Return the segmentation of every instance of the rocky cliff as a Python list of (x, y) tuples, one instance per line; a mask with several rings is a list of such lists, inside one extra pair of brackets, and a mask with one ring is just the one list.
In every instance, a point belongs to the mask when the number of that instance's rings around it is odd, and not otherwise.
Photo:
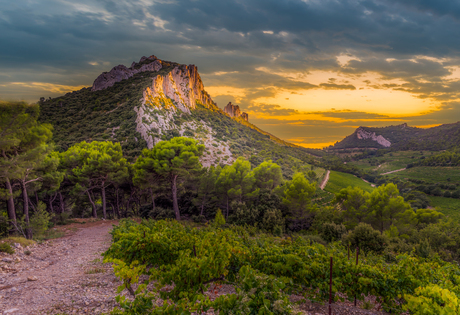
[(129, 68), (123, 65), (119, 65), (114, 67), (108, 72), (104, 72), (96, 78), (90, 91), (95, 91), (102, 90), (114, 85), (117, 82), (131, 78), (135, 74), (142, 72), (151, 71), (158, 71), (162, 69), (163, 65), (162, 66), (163, 61), (159, 60), (156, 56), (153, 55), (149, 57), (142, 57), (138, 63), (133, 62)]
[(248, 121), (248, 114), (244, 112), (241, 112), (239, 106), (237, 105), (233, 105), (230, 101), (224, 108), (224, 112), (228, 114), (231, 117), (240, 117), (244, 119), (246, 121)]
[(376, 135), (376, 133), (374, 132), (367, 131), (363, 128), (361, 127), (356, 130), (356, 135), (358, 139), (371, 139), (371, 140), (376, 142), (382, 146), (385, 147), (389, 147), (391, 146), (391, 142), (386, 139), (381, 135)]

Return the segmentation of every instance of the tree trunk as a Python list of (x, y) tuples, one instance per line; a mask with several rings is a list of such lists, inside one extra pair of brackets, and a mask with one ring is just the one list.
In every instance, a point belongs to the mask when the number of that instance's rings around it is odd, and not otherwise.
[(176, 220), (180, 220), (180, 215), (177, 198), (177, 175), (175, 175), (173, 176), (172, 185), (172, 189), (173, 205), (173, 209), (175, 213), (176, 219)]
[(156, 206), (155, 205), (155, 194), (154, 196), (152, 188), (150, 188), (150, 192), (152, 201), (152, 204), (153, 208), (151, 209), (155, 210)]
[(54, 209), (53, 204), (54, 199), (50, 194), (49, 201), (49, 205), (50, 213), (54, 213)]
[(13, 229), (11, 230), (14, 230), (14, 224), (16, 224), (16, 217), (14, 200), (13, 196), (13, 192), (11, 184), (9, 178), (5, 178), (5, 182), (8, 193), (9, 194), (7, 202), (7, 207), (8, 217), (11, 222), (11, 226)]
[(65, 204), (64, 199), (61, 192), (59, 192), (59, 199), (60, 205), (60, 209), (61, 215), (65, 210)]
[(116, 188), (116, 210), (118, 219), (120, 219), (120, 212), (119, 197), (119, 190), (120, 189)]
[(24, 229), (25, 234), (27, 239), (32, 239), (32, 230), (29, 225), (30, 220), (29, 217), (29, 198), (27, 193), (27, 189), (25, 184), (23, 180), (21, 183), (21, 184), (23, 191), (23, 212), (25, 216), (26, 227)]
[(25, 185), (24, 181), (21, 180), (22, 191), (23, 199), (23, 213), (25, 217), (25, 221), (28, 227), (29, 223), (29, 203), (26, 185)]
[(97, 218), (97, 211), (96, 206), (91, 197), (89, 190), (86, 191), (90, 202), (92, 206), (93, 213), (93, 217), (96, 218)]
[(102, 204), (103, 216), (105, 220), (106, 218), (106, 196), (104, 183), (102, 183)]

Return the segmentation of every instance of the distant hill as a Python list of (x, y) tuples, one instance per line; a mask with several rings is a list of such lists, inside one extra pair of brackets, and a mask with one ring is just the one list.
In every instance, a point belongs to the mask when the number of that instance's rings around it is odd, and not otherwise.
[(460, 122), (452, 124), (446, 124), (435, 127), (425, 129), (423, 128), (411, 127), (406, 124), (379, 128), (367, 127), (360, 127), (356, 129), (354, 133), (348, 136), (341, 141), (328, 148), (330, 150), (335, 150), (356, 148), (367, 149), (376, 149), (389, 148), (399, 150), (443, 150), (455, 147), (460, 144)]
[(184, 136), (193, 138), (204, 144), (206, 148), (202, 161), (205, 166), (232, 163), (239, 155), (261, 161), (267, 158), (285, 163), (292, 159), (306, 161), (312, 159), (312, 155), (320, 156), (324, 155), (324, 151), (304, 148), (286, 142), (258, 128), (241, 117), (231, 117), (218, 107), (205, 90), (196, 66), (161, 60), (154, 56), (146, 57), (128, 67), (121, 65), (114, 67), (111, 71), (102, 73), (94, 82), (92, 87), (84, 88), (53, 99), (41, 100), (41, 121), (54, 124), (54, 140), (59, 150), (64, 150), (76, 143), (83, 141), (103, 140), (120, 142), (125, 153), (131, 159), (135, 159), (143, 148), (150, 148), (161, 140), (167, 140), (177, 136)]

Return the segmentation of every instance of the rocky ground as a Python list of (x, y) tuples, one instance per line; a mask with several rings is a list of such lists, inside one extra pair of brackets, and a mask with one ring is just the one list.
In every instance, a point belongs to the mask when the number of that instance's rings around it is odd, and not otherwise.
[[(108, 248), (110, 240), (109, 231), (115, 221), (99, 221), (83, 224), (73, 224), (64, 228), (67, 235), (61, 238), (23, 248), (17, 243), (14, 256), (0, 253), (0, 314), (97, 314), (110, 311), (115, 304), (116, 289), (119, 284), (109, 265), (102, 264), (101, 253)], [(30, 255), (23, 254), (30, 249)]]
[[(100, 314), (110, 312), (116, 305), (116, 290), (120, 283), (114, 275), (110, 265), (102, 263), (102, 253), (110, 246), (110, 230), (115, 221), (96, 221), (83, 223), (74, 223), (59, 229), (67, 234), (63, 237), (24, 248), (17, 243), (15, 247), (15, 254), (11, 255), (0, 253), (0, 314), (26, 315), (31, 314)], [(350, 315), (375, 314), (382, 314), (374, 310), (370, 311), (353, 307), (351, 303), (334, 303), (332, 314)], [(301, 303), (295, 310), (305, 315), (317, 315), (328, 314), (328, 306), (315, 303)], [(233, 287), (228, 285), (211, 288), (207, 293), (211, 299), (223, 294), (234, 293)], [(302, 298), (292, 296), (293, 302)]]

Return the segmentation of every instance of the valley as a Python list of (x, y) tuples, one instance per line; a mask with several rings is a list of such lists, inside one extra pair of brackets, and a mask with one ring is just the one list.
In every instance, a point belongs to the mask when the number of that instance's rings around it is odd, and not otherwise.
[[(32, 104), (21, 102), (2, 102), (1, 131), (7, 140), (0, 141), (1, 190), (4, 203), (0, 204), (0, 251), (4, 253), (5, 291), (12, 303), (3, 303), (11, 310), (33, 313), (29, 301), (37, 301), (54, 314), (62, 310), (74, 313), (107, 312), (114, 314), (187, 314), (216, 311), (223, 314), (255, 314), (265, 307), (273, 314), (311, 313), (326, 314), (325, 301), (330, 298), (335, 309), (358, 315), (368, 310), (374, 314), (410, 312), (420, 307), (419, 296), (430, 296), (431, 290), (445, 292), (445, 303), (457, 302), (460, 253), (460, 172), (457, 137), (459, 123), (423, 129), (401, 125), (378, 128), (361, 127), (337, 144), (322, 150), (305, 148), (285, 141), (253, 124), (249, 115), (230, 102), (220, 108), (206, 91), (196, 66), (161, 60), (152, 55), (128, 66), (119, 65), (98, 76), (92, 86)], [(24, 285), (10, 274), (10, 262), (26, 276), (30, 267), (18, 263), (38, 257), (42, 242), (59, 237), (55, 228), (91, 219), (102, 229), (82, 229), (68, 239), (51, 243), (69, 255), (35, 272), (40, 285)], [(94, 277), (98, 288), (91, 291), (95, 299), (69, 299), (62, 290), (62, 284), (46, 278), (62, 277), (75, 296), (84, 286), (76, 278), (90, 280), (81, 271), (90, 265), (104, 275)], [(43, 295), (39, 289), (41, 285), (52, 285), (61, 302)], [(14, 240), (34, 239), (39, 244), (31, 250), (19, 248)], [(79, 239), (89, 242), (88, 248), (103, 255), (103, 261), (90, 260), (96, 253), (84, 252)], [(104, 281), (109, 281), (110, 297), (101, 297)], [(428, 308), (436, 309), (438, 302), (430, 300)], [(329, 276), (335, 292), (329, 294)], [(63, 275), (59, 268), (70, 268), (68, 274)], [(330, 270), (328, 263), (333, 257), (335, 264)], [(358, 264), (349, 258), (358, 255)]]

